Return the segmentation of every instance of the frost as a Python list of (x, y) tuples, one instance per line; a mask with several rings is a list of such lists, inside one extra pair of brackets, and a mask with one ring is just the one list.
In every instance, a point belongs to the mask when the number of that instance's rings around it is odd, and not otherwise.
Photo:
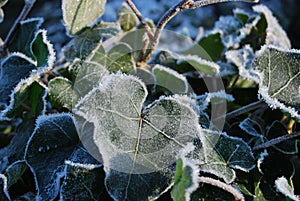
[(228, 94), (223, 90), (216, 92), (210, 92), (206, 94), (206, 98), (205, 101), (207, 102), (211, 102), (216, 99), (224, 99), (230, 102), (233, 102), (234, 101), (234, 97), (230, 94)]
[(239, 126), (242, 130), (251, 135), (257, 137), (262, 137), (262, 133), (261, 135), (260, 130), (259, 132), (254, 128), (255, 124), (257, 126), (259, 126), (258, 123), (249, 118), (246, 118), (246, 119), (241, 122), (240, 122)]
[(71, 166), (80, 168), (90, 170), (92, 170), (96, 168), (102, 167), (102, 165), (89, 164), (75, 163), (69, 160), (66, 160), (65, 163), (66, 165), (70, 165)]
[(263, 174), (262, 165), (265, 159), (265, 158), (269, 156), (269, 154), (266, 149), (261, 153), (260, 153), (259, 157), (257, 161), (257, 166), (259, 171)]
[(0, 199), (2, 196), (1, 194), (4, 193), (4, 194), (9, 201), (11, 200), (9, 195), (8, 188), (8, 182), (7, 178), (4, 174), (0, 174), (0, 180), (1, 178), (0, 182), (2, 189), (3, 192), (0, 192)]
[(283, 194), (292, 200), (297, 201), (299, 201), (299, 197), (294, 194), (294, 191), (293, 186), (290, 185), (288, 181), (285, 177), (281, 177), (277, 179), (276, 178), (275, 185), (277, 189), (277, 191), (281, 192)]

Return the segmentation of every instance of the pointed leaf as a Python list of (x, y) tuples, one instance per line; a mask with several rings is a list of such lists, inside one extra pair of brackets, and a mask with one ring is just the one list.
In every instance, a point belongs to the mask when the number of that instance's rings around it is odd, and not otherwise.
[(7, 175), (8, 181), (8, 188), (10, 187), (18, 181), (22, 176), (26, 170), (28, 168), (26, 163), (24, 162), (26, 161), (16, 161), (8, 167), (7, 168), (5, 174)]
[(70, 111), (72, 108), (73, 100), (73, 96), (72, 83), (67, 79), (63, 77), (57, 77), (53, 79), (48, 83), (49, 92), (49, 96), (53, 107), (64, 107), (69, 109)]
[(254, 62), (254, 69), (260, 73), (259, 92), (264, 100), (273, 108), (278, 108), (288, 113), (293, 117), (300, 120), (299, 108), (300, 106), (300, 93), (299, 89), (300, 83), (300, 72), (299, 68), (300, 62), (300, 52), (294, 50), (286, 51), (273, 47), (269, 47), (267, 46), (262, 49)]
[(132, 29), (137, 25), (138, 21), (138, 20), (136, 16), (132, 10), (131, 10), (127, 4), (123, 3), (118, 13), (118, 20), (120, 24), (122, 30), (126, 32), (131, 30)]
[[(101, 87), (96, 88), (81, 100), (76, 107), (75, 113), (88, 121), (93, 123), (95, 128), (94, 134), (94, 141), (101, 153), (106, 174), (105, 181), (109, 194), (117, 200), (123, 200), (127, 198), (129, 200), (148, 200), (149, 196), (153, 198), (160, 195), (171, 183), (172, 175), (172, 171), (168, 167), (175, 162), (178, 151), (187, 143), (192, 141), (199, 131), (198, 118), (194, 111), (186, 105), (173, 98), (162, 98), (142, 110), (142, 106), (147, 95), (146, 87), (141, 81), (134, 77), (123, 75), (110, 75), (103, 78)], [(141, 191), (136, 191), (136, 185), (143, 185), (147, 180), (147, 184)], [(88, 151), (92, 150), (87, 146)]]
[(71, 156), (79, 142), (77, 133), (74, 125), (72, 116), (62, 113), (64, 114), (54, 114), (46, 116), (40, 116), (37, 120), (36, 127), (29, 141), (28, 141), (25, 153), (25, 159), (30, 167), (34, 175), (37, 188), (37, 200), (52, 200), (57, 197), (59, 190), (60, 180), (63, 176), (64, 168), (64, 161)]
[(53, 47), (53, 45), (48, 41), (46, 33), (48, 33), (44, 30), (39, 30), (41, 31), (38, 31), (31, 45), (31, 51), (34, 58), (37, 63), (37, 67), (46, 66), (51, 67), (54, 65), (55, 57), (55, 53)]
[(31, 73), (34, 68), (35, 70), (35, 66), (32, 60), (25, 56), (26, 55), (20, 54), (16, 53), (12, 54), (1, 62), (0, 67), (0, 103), (7, 103), (9, 100), (9, 96), (13, 90), (16, 85), (23, 79), (27, 78)]
[(31, 52), (31, 44), (33, 41), (35, 37), (36, 33), (43, 22), (43, 18), (33, 18), (22, 21), (21, 20), (20, 26), (14, 36), (10, 44), (9, 45), (9, 50), (12, 52), (20, 52), (34, 59), (34, 58)]
[(89, 26), (99, 17), (103, 14), (106, 2), (106, 0), (80, 0), (76, 1), (70, 0), (63, 0), (62, 3), (63, 19), (66, 27), (71, 35), (74, 35), (80, 31), (84, 28)]
[(299, 197), (298, 197), (294, 194), (294, 190), (292, 186), (291, 186), (288, 181), (285, 177), (282, 177), (278, 178), (275, 182), (275, 183), (277, 190), (283, 194), (287, 197), (295, 201), (299, 201)]

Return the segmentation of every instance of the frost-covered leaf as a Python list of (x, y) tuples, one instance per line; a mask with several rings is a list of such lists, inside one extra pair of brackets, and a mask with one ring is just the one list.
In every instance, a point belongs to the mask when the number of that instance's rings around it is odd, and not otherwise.
[(285, 177), (282, 177), (278, 178), (275, 182), (276, 187), (278, 191), (285, 195), (286, 197), (290, 198), (290, 199), (295, 201), (299, 201), (300, 198), (295, 195), (294, 192), (293, 186), (290, 185), (288, 181)]
[(118, 13), (118, 20), (123, 31), (129, 31), (135, 27), (137, 25), (138, 21), (137, 17), (136, 16), (132, 10), (131, 10), (127, 4), (123, 3)]
[(75, 58), (85, 59), (95, 48), (101, 44), (103, 38), (108, 38), (116, 35), (119, 31), (119, 25), (115, 23), (110, 23), (101, 21), (91, 28), (86, 28), (85, 30), (78, 34), (65, 46), (63, 50), (64, 54), (67, 58), (67, 59), (72, 60)]
[(76, 1), (70, 0), (63, 0), (62, 3), (63, 19), (66, 27), (71, 35), (75, 35), (76, 34), (84, 28), (89, 26), (99, 17), (103, 14), (106, 2), (106, 0), (80, 0)]
[(156, 92), (163, 91), (167, 90), (168, 91), (172, 93), (170, 94), (183, 94), (188, 92), (188, 85), (186, 77), (169, 68), (160, 65), (156, 65), (152, 70), (153, 73), (155, 77)]
[(44, 114), (46, 107), (46, 101), (47, 89), (42, 85), (38, 82), (31, 78), (28, 78), (28, 79), (21, 81), (14, 89), (11, 95), (10, 96), (11, 98), (10, 103), (6, 109), (0, 113), (0, 116), (11, 118), (15, 116), (20, 116), (22, 115), (24, 111), (23, 107), (27, 106), (31, 110), (27, 112), (30, 116), (35, 117)]
[(58, 107), (58, 106), (67, 108), (70, 110), (72, 109), (73, 97), (72, 83), (67, 79), (63, 77), (57, 77), (53, 79), (48, 83), (49, 92), (49, 96), (53, 107)]
[(99, 46), (90, 56), (89, 60), (92, 61), (96, 62), (100, 64), (106, 68), (109, 72), (116, 72), (121, 71), (125, 73), (129, 72), (134, 71), (135, 67), (135, 64), (132, 57), (132, 52), (133, 52), (132, 48), (128, 45), (124, 43), (119, 43), (115, 45), (108, 51), (107, 53), (103, 47), (104, 46)]
[(53, 65), (55, 60), (55, 53), (53, 47), (53, 45), (48, 41), (46, 33), (47, 33), (46, 30), (41, 30), (37, 32), (33, 41), (31, 45), (31, 52), (34, 58), (34, 59), (37, 63), (37, 67), (46, 66), (50, 67), (50, 69)]
[[(298, 140), (294, 139), (288, 139), (290, 140), (286, 140), (278, 144), (274, 145), (274, 148), (285, 154), (294, 154), (298, 153)], [(268, 139), (269, 140), (273, 140), (271, 139), (277, 138), (284, 135), (288, 135), (287, 129), (286, 128), (282, 123), (278, 121), (274, 121), (273, 123), (268, 130), (266, 136)]]
[(5, 172), (6, 176), (7, 174), (8, 182), (8, 188), (10, 187), (18, 181), (22, 176), (26, 170), (27, 169), (27, 165), (25, 161), (16, 161), (8, 167), (7, 168)]
[(13, 90), (16, 85), (23, 79), (27, 78), (31, 73), (32, 70), (36, 68), (32, 60), (30, 59), (26, 56), (22, 54), (18, 53), (14, 53), (5, 59), (1, 61), (0, 72), (0, 103), (2, 103), (7, 104), (10, 98), (9, 96)]
[(43, 22), (43, 18), (32, 18), (27, 20), (21, 21), (20, 25), (12, 40), (8, 47), (11, 52), (20, 52), (34, 59), (34, 58), (31, 51), (31, 45), (34, 39), (35, 39), (36, 33)]
[(185, 158), (179, 158), (177, 161), (176, 166), (176, 170), (174, 180), (174, 184), (172, 188), (171, 195), (174, 201), (189, 201), (192, 193), (198, 188), (199, 184), (199, 177), (198, 179), (199, 169), (192, 162)]
[(273, 45), (282, 48), (286, 49), (290, 49), (291, 48), (291, 44), (289, 39), (286, 33), (273, 15), (271, 11), (267, 6), (261, 5), (256, 5), (258, 6), (254, 6), (253, 9), (255, 12), (262, 13), (265, 17), (267, 22), (266, 37), (266, 45)]
[(220, 60), (225, 47), (224, 46), (221, 39), (220, 33), (212, 33), (200, 39), (198, 43), (187, 50), (180, 52), (181, 54), (192, 55), (196, 55), (201, 58), (210, 61), (216, 61)]
[(258, 137), (262, 137), (261, 130), (258, 130), (257, 127), (260, 128), (259, 124), (255, 121), (249, 118), (246, 118), (246, 119), (241, 122), (240, 121), (239, 127), (248, 134), (252, 136)]
[(295, 50), (287, 51), (273, 47), (265, 46), (260, 52), (255, 60), (253, 65), (255, 70), (259, 72), (260, 77), (259, 84), (259, 92), (263, 99), (273, 108), (278, 108), (285, 112), (287, 112), (293, 117), (300, 120), (299, 108), (300, 106), (300, 93), (299, 89), (300, 83), (300, 71), (299, 67), (300, 63), (300, 52)]
[(0, 199), (4, 201), (9, 201), (11, 200), (8, 192), (7, 178), (4, 174), (0, 174)]
[[(127, 197), (128, 200), (146, 200), (158, 196), (170, 185), (173, 173), (168, 167), (176, 161), (176, 156), (179, 150), (188, 142), (192, 142), (199, 132), (198, 118), (196, 113), (186, 105), (173, 98), (168, 98), (164, 97), (143, 109), (142, 108), (144, 102), (147, 95), (146, 86), (139, 80), (133, 76), (119, 75), (110, 75), (103, 78), (102, 86), (96, 88), (81, 100), (76, 107), (75, 113), (83, 117), (88, 121), (93, 123), (95, 128), (94, 133), (94, 141), (101, 153), (106, 174), (105, 182), (109, 193), (116, 200), (123, 200)], [(136, 190), (137, 186), (144, 185), (145, 180), (147, 185), (138, 191)]]
[(58, 196), (60, 185), (60, 180), (64, 175), (64, 161), (71, 156), (75, 149), (78, 145), (79, 141), (75, 126), (74, 125), (72, 116), (68, 114), (58, 114), (46, 115), (38, 117), (36, 124), (36, 127), (32, 135), (27, 144), (25, 155), (25, 159), (34, 175), (37, 189), (37, 200), (52, 200)]
[(4, 13), (1, 7), (5, 5), (6, 4), (8, 0), (0, 0), (0, 23), (4, 22), (3, 21), (4, 15)]

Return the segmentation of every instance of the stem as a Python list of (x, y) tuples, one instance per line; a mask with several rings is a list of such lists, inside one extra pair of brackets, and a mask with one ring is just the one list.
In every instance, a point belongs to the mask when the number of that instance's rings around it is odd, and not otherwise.
[(151, 58), (151, 57), (158, 44), (161, 33), (164, 28), (169, 21), (178, 14), (184, 10), (190, 9), (194, 9), (212, 4), (226, 2), (234, 1), (251, 2), (257, 2), (260, 0), (195, 0), (197, 1), (191, 0), (183, 0), (176, 5), (168, 10), (161, 18), (158, 23), (153, 39), (151, 40), (150, 47), (147, 52), (142, 61), (140, 62), (145, 63)]
[(208, 177), (202, 177), (202, 176), (198, 178), (200, 182), (212, 185), (222, 189), (232, 194), (233, 195), (235, 200), (238, 201), (243, 201), (245, 200), (243, 196), (238, 190), (233, 187), (218, 180), (213, 179)]
[(228, 120), (243, 114), (249, 112), (249, 111), (257, 109), (265, 105), (265, 103), (261, 100), (256, 102), (255, 102), (248, 105), (242, 107), (238, 109), (233, 111), (226, 114), (226, 120)]
[(265, 149), (280, 143), (290, 139), (292, 139), (300, 136), (300, 132), (294, 132), (296, 133), (289, 134), (282, 136), (279, 137), (271, 140), (267, 142), (260, 145), (256, 146), (251, 150), (256, 151), (263, 149)]
[(25, 19), (31, 10), (36, 0), (25, 0), (25, 4), (21, 12), (18, 17), (15, 21), (8, 34), (5, 40), (0, 48), (0, 52), (1, 56), (5, 56), (8, 54), (8, 50), (7, 49), (11, 41), (20, 25), (20, 22)]
[(153, 34), (150, 27), (149, 26), (144, 20), (141, 13), (139, 11), (135, 5), (131, 0), (125, 0), (126, 2), (134, 13), (139, 20), (141, 24), (142, 24), (146, 31), (150, 40), (154, 39), (153, 38)]

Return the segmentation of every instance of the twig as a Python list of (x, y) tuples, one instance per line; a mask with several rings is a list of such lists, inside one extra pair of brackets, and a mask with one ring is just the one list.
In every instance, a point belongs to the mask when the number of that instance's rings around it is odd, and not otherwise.
[(163, 15), (159, 21), (152, 40), (151, 39), (150, 47), (144, 57), (141, 63), (146, 63), (151, 57), (155, 49), (158, 44), (161, 33), (164, 28), (169, 21), (178, 14), (184, 10), (190, 9), (194, 9), (212, 4), (225, 2), (236, 1), (253, 2), (257, 2), (260, 0), (196, 0), (198, 1), (190, 0), (182, 0), (182, 1), (178, 3), (178, 4), (171, 8)]
[(294, 132), (296, 133), (289, 134), (282, 136), (279, 137), (271, 140), (267, 142), (260, 145), (256, 146), (251, 150), (256, 151), (263, 149), (265, 149), (280, 143), (290, 139), (292, 139), (300, 136), (300, 132)]
[(233, 111), (226, 114), (226, 120), (227, 120), (231, 119), (248, 112), (252, 110), (254, 110), (259, 108), (265, 105), (265, 103), (261, 100), (256, 102), (255, 102), (248, 105), (242, 107), (238, 109)]
[(1, 56), (6, 56), (8, 53), (7, 49), (11, 41), (20, 25), (20, 22), (25, 19), (31, 10), (36, 0), (25, 0), (25, 4), (21, 12), (18, 17), (15, 21), (8, 34), (7, 35), (5, 40), (0, 48), (0, 52)]
[(209, 184), (222, 189), (232, 194), (233, 195), (235, 200), (238, 201), (243, 201), (245, 200), (243, 196), (238, 190), (233, 187), (218, 180), (207, 177), (205, 177), (201, 176), (200, 178), (199, 176), (199, 182), (200, 182), (204, 183)]
[(154, 39), (153, 38), (153, 34), (150, 27), (149, 26), (145, 21), (142, 16), (142, 15), (136, 7), (134, 3), (130, 0), (125, 0), (126, 2), (134, 13), (139, 20), (141, 24), (142, 24), (146, 31), (150, 40)]

